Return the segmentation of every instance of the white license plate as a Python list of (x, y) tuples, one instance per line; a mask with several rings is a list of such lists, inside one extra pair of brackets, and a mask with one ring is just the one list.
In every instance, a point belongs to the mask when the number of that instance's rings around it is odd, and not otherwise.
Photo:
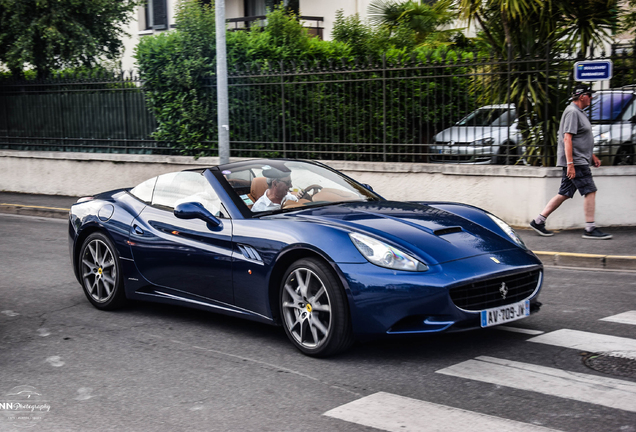
[(481, 327), (488, 327), (513, 321), (530, 316), (530, 300), (526, 300), (509, 305), (483, 310), (481, 312)]

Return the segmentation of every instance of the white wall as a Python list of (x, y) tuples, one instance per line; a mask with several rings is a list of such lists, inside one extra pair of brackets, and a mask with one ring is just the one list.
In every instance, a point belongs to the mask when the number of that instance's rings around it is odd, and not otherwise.
[(364, 21), (367, 17), (367, 9), (371, 0), (323, 0), (319, 1), (313, 0), (300, 0), (300, 15), (305, 16), (319, 16), (324, 18), (323, 25), (323, 39), (327, 40), (331, 40), (331, 34), (336, 15), (336, 11), (342, 9), (345, 15), (348, 16), (358, 13)]
[[(474, 205), (492, 212), (514, 226), (524, 226), (541, 211), (547, 202), (558, 190), (561, 174), (561, 168), (518, 167), (514, 166), (475, 166), (459, 165), (326, 161), (328, 165), (363, 183), (368, 183), (381, 195), (390, 200), (456, 201)], [(192, 168), (216, 165), (218, 158), (201, 158), (197, 160), (183, 156), (161, 156), (10, 151), (0, 149), (0, 191), (77, 196), (88, 195), (112, 189), (133, 186), (158, 174)], [(636, 166), (622, 167), (601, 167), (593, 171), (598, 190), (596, 223), (603, 226), (636, 226)], [(584, 226), (582, 197), (576, 196), (573, 200), (569, 200), (550, 217), (550, 228), (555, 229), (580, 228)]]

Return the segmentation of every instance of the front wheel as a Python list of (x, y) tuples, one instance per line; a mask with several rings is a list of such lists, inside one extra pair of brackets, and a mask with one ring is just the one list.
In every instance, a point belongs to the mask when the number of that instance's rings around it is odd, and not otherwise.
[(618, 150), (615, 156), (614, 161), (614, 165), (634, 165), (634, 154), (635, 150), (633, 146), (627, 145), (622, 145)]
[(116, 249), (110, 239), (101, 233), (93, 233), (87, 237), (83, 244), (80, 254), (79, 271), (84, 292), (89, 300), (96, 308), (104, 310), (112, 310), (120, 307), (126, 302), (121, 271)]
[(333, 270), (324, 263), (316, 259), (306, 258), (295, 262), (286, 272), (280, 290), (280, 307), (284, 329), (291, 342), (302, 352), (308, 355), (318, 357), (325, 357), (345, 350), (352, 344), (353, 339), (348, 308), (344, 290), (334, 274)]
[(515, 164), (519, 158), (518, 150), (515, 144), (511, 142), (507, 142), (502, 144), (499, 148), (498, 154), (496, 157), (495, 163), (498, 165), (504, 165)]

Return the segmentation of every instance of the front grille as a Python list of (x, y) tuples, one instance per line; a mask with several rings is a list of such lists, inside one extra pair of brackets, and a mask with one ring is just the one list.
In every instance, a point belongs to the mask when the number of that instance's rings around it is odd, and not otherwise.
[[(541, 269), (507, 276), (473, 283), (453, 288), (450, 291), (450, 296), (454, 304), (459, 308), (470, 311), (478, 311), (495, 307), (503, 306), (521, 301), (528, 298), (536, 289), (541, 275)], [(502, 293), (507, 290), (505, 297)]]
[(471, 161), (474, 157), (475, 156), (471, 154), (469, 155), (450, 155), (440, 154), (436, 154), (434, 155), (430, 155), (429, 157), (430, 161), (434, 162), (457, 161)]

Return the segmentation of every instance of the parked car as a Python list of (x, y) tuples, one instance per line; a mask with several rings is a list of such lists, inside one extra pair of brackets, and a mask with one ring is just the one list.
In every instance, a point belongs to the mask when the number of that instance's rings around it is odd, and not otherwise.
[(593, 131), (595, 143), (594, 153), (599, 157), (604, 165), (633, 165), (636, 148), (636, 85), (621, 88), (595, 92), (590, 109), (590, 119), (593, 125)]
[(518, 123), (515, 106), (506, 104), (488, 105), (475, 110), (451, 127), (435, 135), (433, 144), (430, 148), (429, 161), (434, 162), (458, 162), (480, 164), (512, 164), (517, 163), (524, 152), (522, 145), (522, 137), (518, 128)]
[[(523, 318), (540, 309), (538, 299), (543, 277), (543, 265), (504, 221), (485, 211), (468, 205), (448, 202), (389, 202), (364, 185), (318, 162), (283, 159), (240, 161), (214, 167), (163, 174), (131, 187), (82, 198), (70, 209), (69, 232), (71, 263), (88, 300), (98, 309), (108, 310), (123, 306), (127, 300), (140, 300), (181, 305), (282, 326), (291, 342), (303, 353), (313, 356), (328, 356), (348, 348), (355, 339), (456, 331), (494, 326)], [(290, 175), (283, 182), (296, 189), (300, 200), (285, 202), (280, 209), (254, 213), (251, 208), (268, 187), (264, 174), (274, 169)]]

